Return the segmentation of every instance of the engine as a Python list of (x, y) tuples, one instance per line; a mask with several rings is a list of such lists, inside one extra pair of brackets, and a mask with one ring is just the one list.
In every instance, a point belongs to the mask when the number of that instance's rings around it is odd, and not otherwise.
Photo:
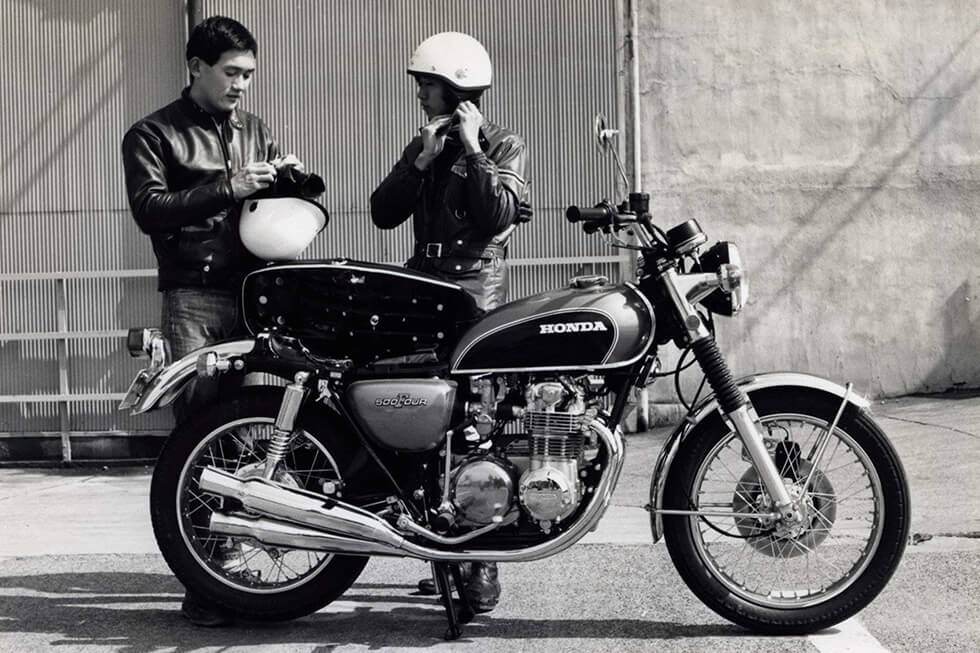
[(583, 426), (586, 410), (583, 391), (579, 388), (570, 388), (559, 382), (546, 382), (532, 385), (527, 390), (527, 411), (525, 415), (525, 425), (529, 440), (529, 464), (519, 480), (519, 499), (524, 510), (546, 531), (573, 512), (581, 502), (582, 492), (579, 476), (579, 464), (584, 442)]
[[(504, 400), (505, 388), (498, 389), (488, 378), (474, 382), (474, 390), (481, 400), (472, 410), (474, 423), (465, 439), (475, 444), (466, 457), (451, 473), (451, 508), (458, 524), (480, 527), (501, 521), (514, 508), (515, 500), (529, 520), (546, 533), (576, 510), (583, 496), (580, 469), (584, 462), (583, 453), (593, 440), (587, 425), (595, 415), (595, 410), (587, 408), (585, 390), (568, 379), (532, 383), (523, 388), (520, 408), (514, 408), (512, 403)], [(485, 439), (502, 414), (512, 420), (522, 417), (526, 439), (520, 439), (494, 454), (490, 453), (491, 443)], [(513, 399), (514, 390), (509, 390), (509, 398)]]

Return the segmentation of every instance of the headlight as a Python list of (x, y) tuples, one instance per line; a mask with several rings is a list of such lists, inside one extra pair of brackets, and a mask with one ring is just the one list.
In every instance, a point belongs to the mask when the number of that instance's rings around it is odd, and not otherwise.
[(733, 243), (723, 241), (715, 244), (704, 255), (700, 257), (701, 271), (718, 273), (722, 288), (714, 291), (700, 302), (713, 313), (726, 316), (732, 316), (738, 313), (747, 301), (749, 288), (745, 270), (737, 246)]

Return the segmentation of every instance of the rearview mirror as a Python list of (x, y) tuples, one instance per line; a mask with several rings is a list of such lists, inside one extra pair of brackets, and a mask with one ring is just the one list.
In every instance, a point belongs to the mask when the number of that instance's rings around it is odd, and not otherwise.
[(595, 115), (593, 126), (593, 133), (596, 144), (599, 149), (603, 151), (611, 150), (613, 145), (613, 140), (618, 134), (620, 130), (608, 128), (605, 116), (601, 113)]

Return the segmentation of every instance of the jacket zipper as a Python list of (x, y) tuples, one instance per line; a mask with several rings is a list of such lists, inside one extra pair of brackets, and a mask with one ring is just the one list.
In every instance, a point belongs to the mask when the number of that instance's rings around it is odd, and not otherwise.
[(210, 117), (212, 123), (215, 127), (223, 153), (227, 177), (230, 183), (232, 175), (231, 168), (230, 152), (221, 127), (213, 117)]

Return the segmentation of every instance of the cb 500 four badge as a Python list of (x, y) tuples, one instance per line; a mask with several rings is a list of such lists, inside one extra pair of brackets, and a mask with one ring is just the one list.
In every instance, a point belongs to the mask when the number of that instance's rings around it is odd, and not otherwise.
[(393, 397), (380, 397), (375, 400), (375, 405), (379, 407), (387, 407), (398, 408), (405, 407), (424, 406), (428, 404), (427, 399), (414, 397), (407, 393), (401, 393)]
[(609, 331), (603, 322), (599, 320), (595, 321), (544, 324), (540, 325), (539, 334), (555, 334), (580, 332)]

